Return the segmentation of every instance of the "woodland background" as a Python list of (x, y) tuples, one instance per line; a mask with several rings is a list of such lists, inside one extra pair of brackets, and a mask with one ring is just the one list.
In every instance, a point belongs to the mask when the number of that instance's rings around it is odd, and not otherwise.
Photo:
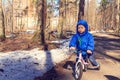
[(67, 32), (75, 32), (76, 24), (79, 18), (80, 19), (86, 19), (89, 25), (89, 29), (90, 31), (103, 32), (113, 32), (117, 34), (118, 35), (120, 35), (120, 1), (118, 0), (0, 0), (0, 41), (5, 41), (6, 37), (15, 37), (19, 35), (17, 34), (22, 34), (22, 37), (25, 37), (25, 34), (32, 33), (32, 37), (30, 38), (32, 41), (36, 41), (42, 43), (42, 44), (46, 43), (46, 40), (54, 39), (58, 39), (63, 38), (66, 36), (67, 36)]

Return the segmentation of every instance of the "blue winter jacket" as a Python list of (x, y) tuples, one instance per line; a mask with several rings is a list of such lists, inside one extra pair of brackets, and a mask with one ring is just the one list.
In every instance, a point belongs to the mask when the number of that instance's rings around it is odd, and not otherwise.
[[(82, 54), (85, 55), (86, 55), (86, 50), (91, 50), (93, 53), (94, 47), (94, 39), (91, 33), (88, 32), (88, 25), (86, 21), (84, 20), (79, 20), (76, 27), (76, 35), (75, 33), (71, 39), (70, 44), (69, 42), (69, 47), (73, 46), (74, 48), (75, 46), (78, 51), (81, 50), (82, 50)], [(78, 25), (83, 25), (85, 28), (85, 32), (81, 33), (78, 32)]]

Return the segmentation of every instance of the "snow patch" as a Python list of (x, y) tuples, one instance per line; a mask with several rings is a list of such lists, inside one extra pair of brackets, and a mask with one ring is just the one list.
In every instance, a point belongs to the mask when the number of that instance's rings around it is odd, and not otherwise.
[(61, 48), (51, 50), (49, 51), (41, 51), (37, 48), (34, 49), (29, 51), (22, 50), (21, 52), (21, 50), (10, 52), (5, 53), (1, 52), (0, 53), (0, 80), (34, 80), (34, 78), (38, 76), (42, 76), (42, 75), (53, 67), (53, 66), (69, 57), (70, 55), (65, 54), (68, 53), (68, 42), (69, 44), (68, 40), (61, 42), (64, 43), (59, 47)]

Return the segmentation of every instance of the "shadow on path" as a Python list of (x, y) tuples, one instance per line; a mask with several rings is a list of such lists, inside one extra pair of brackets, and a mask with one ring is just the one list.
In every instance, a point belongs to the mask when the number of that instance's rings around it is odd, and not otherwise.
[[(102, 37), (94, 36), (95, 40), (95, 53), (98, 53), (98, 55), (104, 57), (105, 58), (106, 57), (117, 61), (120, 62), (120, 59), (110, 55), (106, 54), (106, 51), (109, 51), (107, 50), (115, 52), (113, 51), (115, 50), (120, 50), (120, 39), (116, 39), (112, 38)], [(118, 55), (120, 54), (118, 53), (117, 53)]]
[[(46, 43), (44, 46), (44, 50), (46, 54), (46, 64), (45, 62), (46, 68), (45, 66), (46, 70), (48, 70), (47, 74), (46, 72), (42, 77), (36, 77), (35, 80), (55, 80), (56, 76), (57, 78), (57, 73), (55, 69), (54, 68), (54, 64), (52, 58), (51, 53), (48, 49), (48, 45)], [(49, 62), (49, 63), (48, 64), (48, 62)]]
[(75, 62), (71, 61), (66, 61), (66, 62), (63, 66), (63, 68), (68, 69), (72, 69), (74, 71), (75, 66)]
[(120, 80), (120, 78), (112, 76), (113, 75), (103, 75), (109, 80)]

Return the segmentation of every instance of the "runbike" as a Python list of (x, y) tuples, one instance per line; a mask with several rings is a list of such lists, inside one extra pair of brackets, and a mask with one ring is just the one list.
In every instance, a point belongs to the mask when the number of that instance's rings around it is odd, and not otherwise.
[(76, 60), (77, 58), (75, 65), (74, 74), (75, 80), (80, 80), (82, 77), (83, 71), (86, 71), (88, 67), (88, 57), (86, 56), (84, 60), (82, 56), (82, 51), (78, 51), (74, 50), (75, 51), (71, 50), (70, 51), (70, 52), (75, 53), (79, 53), (79, 56), (77, 56)]

